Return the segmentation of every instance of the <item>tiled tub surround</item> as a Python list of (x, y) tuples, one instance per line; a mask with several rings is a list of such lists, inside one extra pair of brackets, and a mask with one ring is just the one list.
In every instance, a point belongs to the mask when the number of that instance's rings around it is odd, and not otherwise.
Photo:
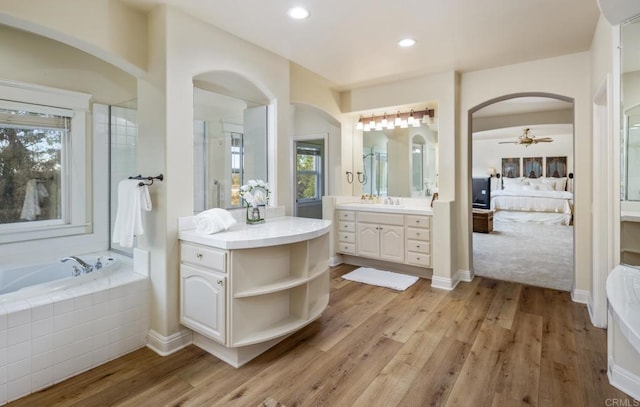
[(27, 298), (20, 291), (0, 296), (0, 405), (54, 384), (146, 345), (146, 337), (149, 326), (148, 276), (133, 272), (132, 259), (109, 253), (110, 256), (117, 257), (120, 263), (118, 268), (94, 272), (80, 277), (65, 279), (26, 288)]

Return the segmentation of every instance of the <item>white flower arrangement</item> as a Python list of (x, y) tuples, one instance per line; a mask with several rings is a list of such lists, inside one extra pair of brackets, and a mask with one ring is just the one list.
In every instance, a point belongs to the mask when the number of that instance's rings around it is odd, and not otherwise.
[(270, 187), (268, 183), (262, 180), (249, 180), (246, 184), (241, 186), (240, 189), (239, 194), (249, 207), (256, 207), (268, 204), (269, 200)]

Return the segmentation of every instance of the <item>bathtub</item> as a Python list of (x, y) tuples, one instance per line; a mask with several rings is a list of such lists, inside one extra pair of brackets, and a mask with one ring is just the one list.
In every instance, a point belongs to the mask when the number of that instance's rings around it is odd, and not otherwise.
[(95, 264), (99, 257), (103, 268), (73, 278), (73, 262), (56, 262), (8, 268), (2, 267), (0, 276), (0, 405), (47, 387), (146, 345), (149, 326), (149, 297), (148, 277), (134, 272), (132, 259), (114, 253), (103, 252), (77, 256), (89, 264)]
[[(80, 259), (91, 265), (101, 264), (101, 268), (94, 272), (101, 272), (88, 276), (81, 275), (73, 278), (74, 267), (76, 264), (71, 261), (63, 262), (52, 262), (22, 267), (13, 268), (6, 270), (0, 270), (0, 301), (21, 297), (27, 297), (32, 293), (42, 289), (49, 291), (76, 284), (81, 281), (92, 280), (103, 277), (105, 273), (115, 270), (119, 267), (120, 263), (118, 259), (113, 255), (103, 255), (99, 256), (94, 255), (90, 256), (79, 256)], [(22, 293), (12, 296), (4, 296), (3, 294), (13, 293), (19, 291)], [(34, 289), (25, 290), (33, 286), (39, 286)], [(79, 278), (81, 280), (71, 280)], [(49, 282), (55, 282), (53, 285)]]

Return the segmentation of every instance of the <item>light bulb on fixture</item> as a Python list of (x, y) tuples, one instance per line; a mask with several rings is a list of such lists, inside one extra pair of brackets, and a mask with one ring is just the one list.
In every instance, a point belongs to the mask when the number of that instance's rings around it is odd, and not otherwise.
[(410, 112), (409, 116), (407, 120), (407, 123), (410, 125), (412, 125), (415, 119), (414, 117), (414, 113), (413, 108)]
[(395, 126), (400, 126), (402, 121), (401, 117), (400, 116), (400, 112), (398, 111), (395, 118), (394, 123)]
[(363, 130), (364, 126), (364, 124), (362, 120), (362, 116), (361, 115), (356, 126), (356, 129), (361, 130)]
[(381, 122), (382, 127), (387, 127), (388, 123), (387, 117), (386, 115), (386, 111), (383, 116), (383, 118)]
[(421, 127), (421, 123), (420, 120), (414, 120), (412, 126), (415, 127)]
[(388, 121), (388, 123), (386, 127), (388, 130), (392, 130), (396, 127), (395, 126), (393, 121)]
[(369, 124), (370, 127), (373, 128), (376, 126), (376, 122), (373, 115), (372, 114)]
[(369, 124), (364, 124), (363, 126), (363, 130), (364, 132), (368, 132), (372, 129), (371, 128)]

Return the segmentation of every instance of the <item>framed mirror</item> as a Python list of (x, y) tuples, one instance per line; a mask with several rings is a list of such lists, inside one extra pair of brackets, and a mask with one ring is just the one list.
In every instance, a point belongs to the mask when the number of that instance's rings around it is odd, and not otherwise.
[(620, 250), (621, 264), (640, 266), (640, 17), (620, 26), (621, 38), (621, 104), (622, 119), (621, 156), (621, 174), (620, 197), (621, 201)]
[(268, 120), (269, 100), (255, 86), (245, 79), (235, 74), (227, 72), (215, 72), (194, 77), (194, 213), (213, 208), (232, 209), (242, 207), (243, 203), (239, 192), (241, 186), (251, 180), (268, 180)]
[[(409, 126), (386, 128), (380, 127), (362, 130), (362, 157), (354, 156), (354, 167), (359, 168), (355, 161), (362, 159), (362, 172), (354, 182), (361, 184), (363, 194), (378, 196), (407, 197), (429, 197), (437, 186), (438, 150), (438, 130), (432, 115), (431, 117), (419, 120), (417, 124)], [(389, 115), (390, 122), (395, 115)], [(370, 114), (363, 117), (371, 117)], [(354, 149), (355, 153), (360, 150)], [(353, 139), (358, 140), (358, 136)]]

